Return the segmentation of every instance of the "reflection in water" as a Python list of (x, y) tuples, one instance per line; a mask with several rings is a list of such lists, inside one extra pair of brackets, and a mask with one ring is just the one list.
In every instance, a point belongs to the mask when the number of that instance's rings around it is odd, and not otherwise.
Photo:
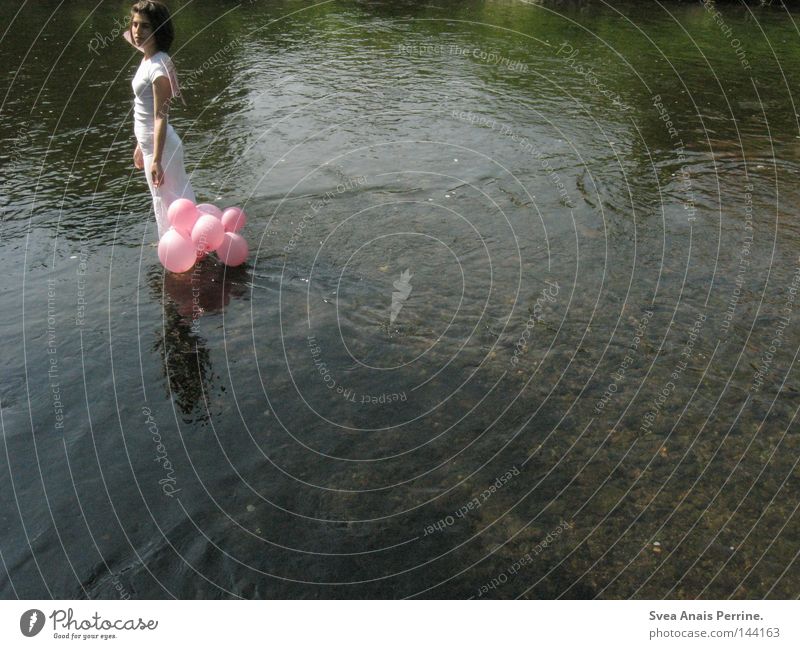
[(209, 350), (205, 339), (201, 334), (200, 319), (207, 314), (221, 313), (229, 303), (232, 295), (236, 297), (242, 296), (246, 289), (242, 279), (249, 273), (242, 267), (234, 269), (228, 268), (215, 259), (207, 258), (187, 273), (164, 273), (163, 269), (154, 267), (148, 277), (148, 282), (155, 300), (162, 300), (164, 317), (161, 329), (157, 330), (153, 350), (159, 352), (163, 362), (164, 372), (168, 382), (168, 391), (189, 421), (204, 421), (208, 419), (206, 399), (215, 381)]

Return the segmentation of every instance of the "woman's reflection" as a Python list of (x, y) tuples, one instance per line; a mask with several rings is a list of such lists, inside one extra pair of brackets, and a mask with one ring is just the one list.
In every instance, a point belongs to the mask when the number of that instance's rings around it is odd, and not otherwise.
[(236, 268), (226, 267), (214, 258), (207, 258), (196, 264), (192, 270), (185, 273), (167, 273), (159, 266), (154, 266), (147, 277), (154, 296), (161, 297), (164, 310), (163, 328), (158, 329), (153, 349), (159, 351), (162, 357), (170, 393), (185, 416), (185, 423), (207, 420), (214, 385), (219, 377), (213, 373), (209, 351), (205, 340), (200, 334), (200, 321), (203, 315), (210, 313), (219, 313), (230, 301), (231, 295), (240, 296), (244, 294), (250, 274), (244, 267)]

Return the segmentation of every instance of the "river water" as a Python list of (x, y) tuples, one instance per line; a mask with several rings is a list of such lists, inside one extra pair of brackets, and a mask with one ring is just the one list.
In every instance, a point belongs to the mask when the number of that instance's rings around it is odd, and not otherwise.
[(127, 4), (44, 1), (0, 4), (0, 169), (4, 282), (1, 297), (0, 595), (7, 598), (447, 597), (452, 598), (794, 598), (800, 594), (798, 433), (800, 321), (798, 60), (800, 11), (778, 7), (669, 2), (375, 1), (171, 3), (178, 35), (172, 52), (188, 103), (172, 107), (171, 121), (184, 141), (188, 168), (200, 200), (245, 206), (250, 257), (246, 266), (228, 270), (212, 256), (184, 275), (165, 274), (157, 259), (155, 225), (143, 175), (132, 168), (132, 78), (139, 59), (120, 37)]

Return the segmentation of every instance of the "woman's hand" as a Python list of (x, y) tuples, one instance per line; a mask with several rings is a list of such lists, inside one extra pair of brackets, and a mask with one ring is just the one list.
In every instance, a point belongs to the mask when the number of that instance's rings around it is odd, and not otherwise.
[(138, 170), (144, 170), (144, 160), (142, 151), (139, 145), (137, 144), (133, 155), (133, 159), (134, 167)]
[(162, 184), (164, 179), (164, 175), (162, 167), (160, 161), (153, 161), (151, 165), (151, 176), (154, 187), (158, 187)]

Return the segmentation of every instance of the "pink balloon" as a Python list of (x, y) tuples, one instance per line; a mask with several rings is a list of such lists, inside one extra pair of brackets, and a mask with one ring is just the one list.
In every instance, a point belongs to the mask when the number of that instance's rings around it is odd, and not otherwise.
[(230, 232), (225, 232), (223, 241), (217, 249), (216, 252), (222, 262), (228, 266), (238, 266), (246, 261), (248, 254), (248, 246), (246, 241), (241, 235)]
[(195, 262), (196, 256), (194, 246), (191, 239), (173, 228), (170, 228), (160, 239), (158, 247), (158, 255), (162, 264), (167, 270), (177, 273), (182, 273), (191, 269)]
[(230, 207), (222, 212), (222, 223), (226, 232), (237, 232), (241, 230), (246, 223), (247, 218), (245, 212), (241, 209), (237, 207)]
[(183, 198), (179, 198), (172, 202), (169, 206), (167, 214), (170, 224), (177, 230), (188, 234), (194, 225), (199, 215), (197, 208), (191, 200)]
[(197, 250), (214, 251), (222, 242), (224, 234), (224, 229), (220, 220), (209, 214), (201, 214), (194, 226), (191, 232), (191, 238)]
[(213, 215), (214, 216), (219, 219), (221, 219), (223, 213), (221, 209), (212, 204), (204, 203), (196, 205), (199, 212)]

